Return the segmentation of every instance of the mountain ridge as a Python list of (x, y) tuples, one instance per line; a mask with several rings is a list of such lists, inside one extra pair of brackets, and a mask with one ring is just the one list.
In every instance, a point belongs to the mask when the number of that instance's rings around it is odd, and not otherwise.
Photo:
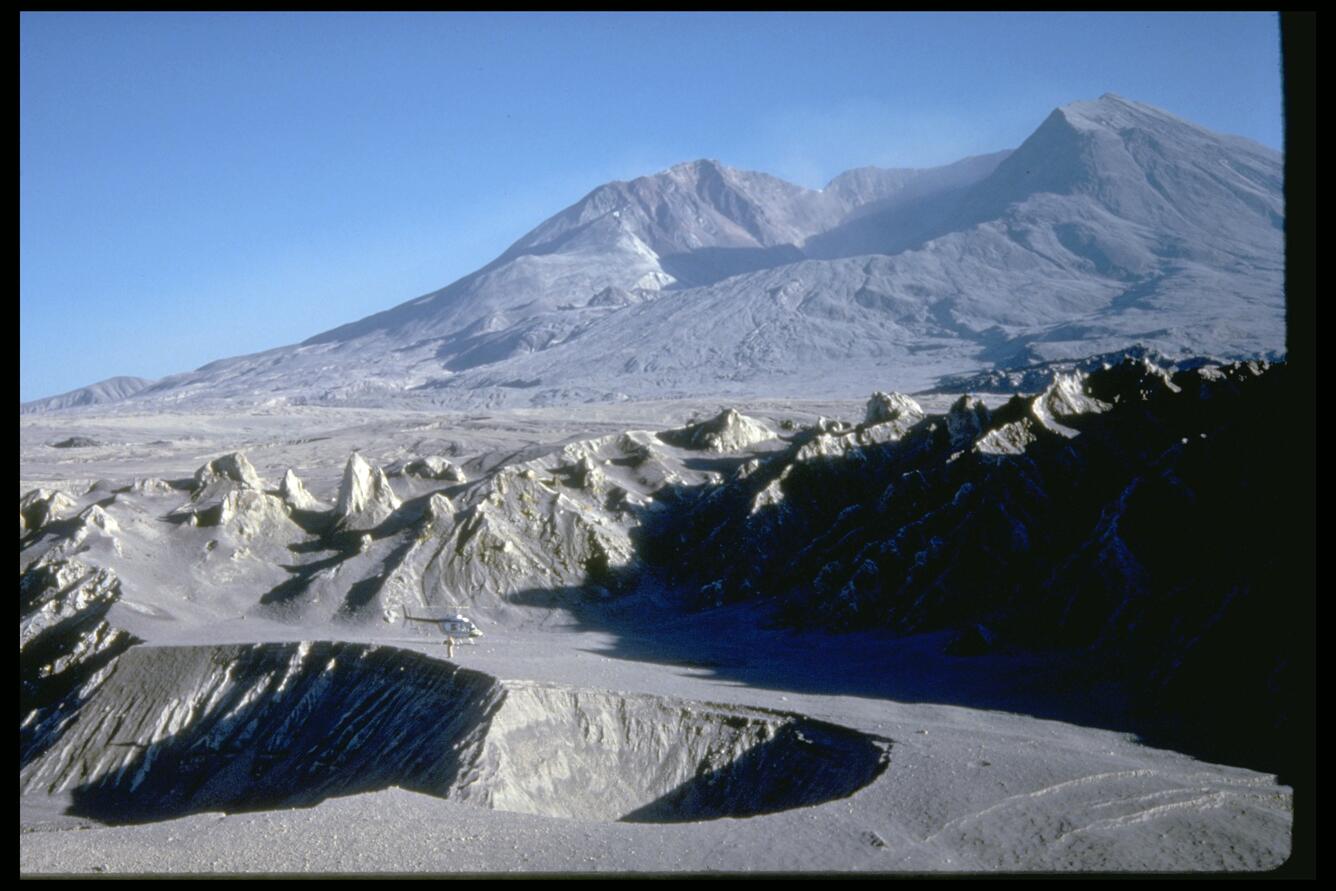
[(701, 158), (640, 178), (603, 184), (522, 236), (488, 265), (441, 289), (286, 347), (218, 362), (141, 388), (129, 399), (345, 402), (363, 399), (425, 399), (427, 404), (500, 406), (745, 391), (771, 385), (794, 394), (827, 385), (830, 395), (863, 392), (868, 374), (882, 375), (884, 386), (927, 386), (943, 374), (1111, 351), (1139, 343), (1172, 355), (1199, 353), (1238, 358), (1283, 350), (1283, 172), (1280, 155), (1245, 139), (1217, 134), (1152, 107), (1110, 94), (1056, 108), (1019, 147), (924, 170), (855, 167), (816, 190)]

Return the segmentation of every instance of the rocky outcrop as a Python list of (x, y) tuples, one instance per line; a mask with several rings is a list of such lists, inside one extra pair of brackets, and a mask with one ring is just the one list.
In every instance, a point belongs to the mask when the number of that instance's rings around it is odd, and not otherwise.
[(964, 395), (953, 404), (944, 419), (945, 428), (951, 447), (957, 449), (967, 447), (989, 428), (990, 411), (982, 400), (970, 395)]
[[(912, 631), (953, 623), (960, 613), (945, 592), (970, 589), (973, 577), (964, 567), (991, 564), (1042, 573), (1040, 542), (1066, 540), (1075, 534), (1067, 507), (1085, 506), (1086, 534), (1101, 513), (1091, 503), (1118, 495), (1116, 479), (1128, 481), (1145, 472), (1155, 456), (1182, 443), (1172, 432), (1197, 424), (1209, 405), (1214, 426), (1227, 422), (1225, 400), (1257, 375), (1246, 365), (1197, 369), (1170, 380), (1135, 360), (1089, 375), (1061, 374), (1039, 395), (1017, 398), (991, 412), (979, 399), (962, 396), (944, 416), (923, 417), (898, 440), (879, 442), (866, 437), (867, 428), (808, 432), (785, 451), (746, 466), (727, 483), (661, 520), (660, 535), (708, 547), (679, 561), (706, 574), (729, 566), (727, 589), (773, 589), (778, 579), (805, 603), (835, 595), (842, 604), (820, 610), (834, 624), (888, 623)], [(1095, 458), (1118, 467), (1115, 476), (1097, 475), (1090, 465)], [(888, 400), (873, 396), (868, 416), (880, 417)], [(997, 590), (991, 569), (976, 581)], [(754, 555), (746, 562), (731, 559), (736, 552)], [(1144, 437), (1160, 442), (1157, 448), (1137, 441)], [(1090, 491), (1073, 501), (1082, 485)]]
[[(1152, 719), (1159, 732), (1180, 733), (1219, 752), (1267, 749), (1257, 736), (1277, 733), (1302, 710), (1292, 695), (1278, 693), (1288, 670), (1285, 622), (1299, 622), (1298, 593), (1280, 580), (1290, 577), (1293, 543), (1242, 518), (1283, 516), (1285, 489), (1269, 481), (1286, 462), (1283, 437), (1256, 432), (1285, 428), (1277, 413), (1287, 369), (1254, 362), (1197, 367), (1171, 375), (1140, 359), (1090, 373), (1058, 374), (1043, 392), (988, 410), (981, 401), (962, 397), (945, 416), (926, 417), (896, 442), (860, 443), (856, 434), (816, 432), (674, 511), (653, 515), (647, 547), (658, 567), (703, 606), (761, 595), (778, 598), (789, 621), (845, 629), (882, 627), (909, 633), (988, 627), (990, 648), (1042, 648), (1089, 652), (1089, 665), (1107, 659), (1148, 716), (1169, 696), (1200, 724)], [(1242, 690), (1258, 732), (1227, 734), (1199, 702), (1220, 700)], [(1221, 731), (1207, 740), (1204, 726)]]
[(1084, 379), (1080, 375), (1060, 374), (1043, 392), (1030, 401), (1030, 413), (1038, 423), (1050, 431), (1068, 437), (1075, 436), (1078, 431), (1062, 423), (1064, 419), (1102, 412), (1108, 409), (1109, 405), (1086, 394)]
[(286, 505), (292, 509), (306, 511), (319, 509), (323, 507), (322, 503), (307, 491), (302, 480), (297, 475), (292, 468), (287, 468), (279, 488), (279, 496)]
[(1033, 394), (1047, 389), (1059, 375), (1074, 374), (1087, 375), (1119, 365), (1129, 359), (1139, 362), (1145, 361), (1172, 374), (1208, 365), (1220, 365), (1224, 360), (1201, 357), (1172, 358), (1157, 350), (1138, 344), (1125, 349), (1078, 359), (1057, 360), (1029, 365), (994, 369), (972, 373), (944, 376), (931, 391), (935, 393), (988, 393)]
[(899, 393), (886, 393), (878, 391), (871, 396), (866, 406), (864, 424), (868, 426), (904, 419), (921, 419), (924, 413), (920, 405), (910, 397)]
[(53, 448), (67, 449), (76, 448), (88, 448), (101, 446), (102, 443), (89, 437), (79, 436), (74, 436), (51, 444)]
[(20, 671), (20, 764), (26, 764), (56, 742), (73, 716), (105, 679), (109, 663), (137, 641), (132, 635), (111, 625), (106, 618), (108, 610), (121, 596), (121, 584), (115, 573), (74, 560), (58, 560), (41, 564), (20, 575), (20, 623), (19, 627)]
[(252, 490), (235, 489), (228, 492), (208, 509), (197, 512), (194, 516), (199, 526), (229, 526), (242, 537), (251, 538), (275, 527), (291, 527), (287, 506), (282, 499), (266, 493)]
[(607, 584), (608, 577), (633, 562), (633, 548), (628, 534), (637, 522), (621, 516), (597, 481), (600, 470), (586, 457), (584, 466), (566, 464), (557, 456), (501, 469), (467, 497), (469, 504), (456, 515), (453, 503), (439, 495), (429, 504), (430, 523), (426, 538), (402, 567), (416, 584), (405, 585), (409, 603), (476, 608), (500, 605), (521, 591), (575, 589), (585, 584)]
[(20, 499), (20, 535), (39, 530), (52, 521), (60, 519), (69, 514), (77, 506), (77, 502), (67, 494), (58, 490), (39, 488), (28, 493)]
[(654, 292), (647, 292), (643, 290), (629, 290), (625, 288), (614, 286), (608, 286), (590, 298), (586, 305), (590, 307), (618, 307), (632, 305), (643, 302), (647, 299), (652, 299)]
[(776, 434), (762, 423), (729, 408), (709, 420), (689, 424), (681, 428), (660, 432), (657, 436), (664, 442), (681, 448), (713, 452), (728, 452), (735, 451), (775, 438)]
[(153, 477), (136, 478), (130, 486), (130, 491), (135, 494), (152, 496), (172, 494), (176, 491), (172, 484), (165, 480)]
[(27, 552), (21, 557), (21, 565), (34, 566), (61, 561), (92, 550), (100, 550), (107, 556), (115, 556), (123, 553), (119, 536), (122, 528), (101, 504), (92, 504), (61, 524), (56, 534), (48, 535), (42, 538), (34, 549)]
[(463, 483), (467, 481), (463, 470), (442, 456), (434, 455), (411, 460), (405, 463), (402, 468), (402, 474), (423, 479), (456, 483)]
[(1112, 406), (1088, 395), (1085, 376), (1078, 374), (1057, 374), (1052, 382), (1039, 394), (1028, 398), (1017, 396), (1004, 406), (989, 414), (988, 429), (974, 440), (973, 451), (978, 454), (999, 456), (1023, 454), (1035, 443), (1052, 436), (1071, 438), (1077, 436), (1079, 431), (1068, 424), (1081, 424), (1080, 418), (1105, 412)]
[(401, 506), (401, 502), (394, 492), (383, 469), (370, 465), (359, 453), (355, 452), (348, 458), (340, 485), (334, 512), (337, 526), (342, 529), (363, 531), (372, 529), (379, 525)]
[(264, 482), (244, 455), (238, 451), (207, 462), (196, 471), (190, 501), (173, 511), (174, 516), (183, 518), (193, 526), (210, 527), (228, 527), (246, 538), (291, 527), (287, 506), (281, 498), (266, 492)]
[(228, 454), (212, 460), (199, 468), (194, 475), (195, 484), (192, 494), (195, 499), (199, 500), (214, 487), (238, 487), (256, 490), (264, 490), (264, 483), (243, 453), (238, 452)]
[(450, 498), (439, 492), (430, 495), (413, 538), (386, 576), (376, 584), (374, 598), (387, 621), (422, 608), (467, 609), (471, 614), (508, 609), (516, 605), (569, 605), (593, 597), (604, 597), (634, 579), (640, 565), (633, 538), (647, 514), (657, 509), (655, 496), (668, 498), (678, 487), (703, 482), (708, 474), (689, 470), (653, 433), (635, 431), (574, 442), (534, 459), (502, 467)]
[(683, 822), (771, 813), (847, 797), (877, 778), (888, 766), (891, 741), (793, 713), (498, 679), (409, 651), (349, 643), (305, 642), (217, 647), (139, 647), (122, 656), (87, 698), (87, 706), (66, 716), (65, 745), (32, 751), (21, 761), (20, 786), (23, 794), (69, 793), (74, 813), (116, 823), (170, 818), (208, 810), (278, 809), (313, 805), (327, 797), (398, 786), (484, 808), (590, 821)]

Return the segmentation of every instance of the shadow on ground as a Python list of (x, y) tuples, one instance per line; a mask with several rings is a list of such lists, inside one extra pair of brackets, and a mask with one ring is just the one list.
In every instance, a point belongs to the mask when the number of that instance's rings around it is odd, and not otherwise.
[[(1071, 438), (1035, 425), (1027, 402), (1016, 400), (993, 412), (963, 403), (952, 423), (924, 421), (895, 443), (873, 444), (793, 467), (782, 479), (779, 460), (725, 486), (667, 487), (641, 512), (632, 567), (586, 580), (591, 587), (633, 592), (603, 603), (578, 589), (524, 591), (510, 599), (537, 607), (569, 605), (580, 630), (611, 632), (617, 641), (600, 655), (708, 672), (721, 681), (800, 693), (856, 696), (1003, 710), (1141, 735), (1146, 742), (1211, 760), (1291, 775), (1305, 748), (1299, 734), (1311, 689), (1310, 608), (1301, 532), (1285, 513), (1303, 476), (1286, 435), (1289, 382), (1283, 365), (1264, 372), (1238, 365), (1218, 379), (1184, 371), (1172, 385), (1140, 363), (1128, 362), (1091, 377), (1091, 392), (1115, 407), (1102, 413), (1062, 419), (1080, 434)], [(953, 427), (977, 422), (1020, 445), (1014, 453), (980, 453), (956, 446)], [(756, 495), (773, 482), (784, 498), (759, 508)]]

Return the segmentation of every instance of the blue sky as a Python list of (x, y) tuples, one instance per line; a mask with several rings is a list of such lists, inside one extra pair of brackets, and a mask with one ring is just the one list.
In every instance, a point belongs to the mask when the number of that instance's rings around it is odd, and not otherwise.
[(1059, 104), (1115, 92), (1212, 128), (1282, 147), (1278, 20), (1269, 14), (602, 14), (567, 14), (24, 14), (20, 22), (20, 401), (53, 394), (118, 374), (159, 377), (221, 358), (288, 344), (444, 286), (489, 261), (529, 229), (603, 182), (648, 174), (685, 160), (706, 157), (814, 187), (857, 165), (930, 166), (1017, 145)]

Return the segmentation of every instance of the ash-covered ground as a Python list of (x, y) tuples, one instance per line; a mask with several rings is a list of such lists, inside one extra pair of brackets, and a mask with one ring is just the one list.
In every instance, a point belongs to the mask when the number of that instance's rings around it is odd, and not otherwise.
[[(1219, 871), (1276, 869), (1291, 855), (1294, 747), (1308, 683), (1287, 642), (1311, 595), (1288, 585), (1295, 546), (1279, 521), (1284, 443), (1274, 431), (1287, 369), (1258, 363), (1160, 366), (1144, 358), (1051, 374), (1038, 394), (985, 396), (877, 394), (865, 402), (667, 402), (465, 413), (302, 407), (215, 414), (89, 410), (20, 418), (20, 867), (22, 873), (400, 873), (766, 871)], [(464, 614), (484, 633), (449, 647), (430, 618)]]

